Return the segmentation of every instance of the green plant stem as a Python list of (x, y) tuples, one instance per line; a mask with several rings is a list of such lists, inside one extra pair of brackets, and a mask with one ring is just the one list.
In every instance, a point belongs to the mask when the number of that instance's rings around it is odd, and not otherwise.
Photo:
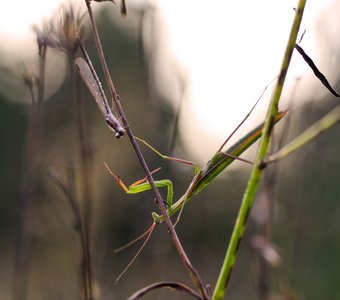
[(276, 153), (270, 156), (265, 162), (268, 163), (274, 162), (283, 158), (289, 155), (293, 152), (297, 150), (309, 142), (318, 135), (340, 121), (340, 104), (330, 112), (298, 136)]
[(278, 105), (284, 84), (286, 76), (291, 59), (300, 25), (301, 23), (306, 0), (300, 0), (298, 5), (285, 52), (278, 80), (269, 105), (264, 128), (259, 146), (248, 184), (244, 194), (237, 218), (226, 254), (213, 294), (212, 299), (217, 300), (224, 298), (225, 290), (233, 267), (235, 262), (238, 249), (245, 230), (246, 223), (258, 189), (260, 180), (263, 174), (263, 160), (267, 152), (273, 127), (273, 121), (278, 111)]

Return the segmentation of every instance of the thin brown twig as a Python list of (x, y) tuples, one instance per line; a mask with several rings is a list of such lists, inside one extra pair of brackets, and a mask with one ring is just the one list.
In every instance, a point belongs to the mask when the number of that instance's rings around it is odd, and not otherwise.
[(53, 182), (61, 191), (65, 196), (68, 201), (70, 206), (73, 213), (74, 221), (74, 227), (79, 237), (81, 243), (82, 259), (82, 270), (81, 274), (82, 278), (82, 284), (81, 293), (83, 293), (83, 298), (87, 300), (92, 298), (92, 286), (90, 280), (92, 280), (91, 273), (89, 273), (87, 269), (87, 264), (91, 261), (87, 261), (88, 254), (87, 241), (88, 241), (87, 237), (86, 228), (77, 196), (75, 190), (75, 172), (73, 163), (69, 162), (67, 165), (67, 181), (65, 182), (57, 175), (51, 171), (47, 172), (49, 177)]
[(238, 125), (227, 138), (222, 144), (219, 149), (218, 152), (222, 152), (222, 150), (223, 148), (232, 137), (239, 129), (248, 118), (251, 114), (259, 102), (262, 98), (267, 89), (274, 81), (277, 77), (276, 75), (265, 87), (257, 100), (251, 109)]
[(164, 218), (173, 241), (182, 261), (190, 275), (195, 285), (198, 289), (203, 299), (207, 299), (209, 298), (204, 287), (201, 279), (198, 273), (191, 263), (182, 246), (169, 216), (163, 200), (154, 182), (153, 178), (142, 154), (136, 141), (123, 110), (121, 105), (120, 100), (113, 83), (110, 74), (105, 58), (98, 33), (92, 10), (90, 0), (85, 0), (92, 26), (96, 46), (103, 69), (111, 94), (113, 102), (121, 119), (139, 161), (147, 177), (152, 190), (155, 195), (158, 206)]
[(38, 180), (39, 168), (41, 164), (41, 156), (44, 130), (43, 125), (43, 107), (44, 91), (45, 73), (47, 46), (40, 41), (38, 35), (39, 59), (39, 74), (36, 82), (38, 93), (36, 103), (34, 100), (33, 105), (28, 107), (27, 131), (25, 144), (24, 163), (24, 174), (22, 179), (20, 197), (15, 252), (15, 260), (14, 283), (13, 298), (19, 300), (26, 299), (28, 276), (30, 265), (30, 257), (32, 253), (32, 248), (33, 244), (32, 240), (34, 212), (36, 186)]
[(85, 114), (83, 101), (81, 93), (79, 76), (74, 71), (73, 65), (74, 57), (70, 57), (70, 66), (71, 78), (75, 79), (75, 84), (72, 84), (72, 88), (75, 101), (77, 120), (78, 142), (80, 155), (81, 181), (81, 189), (82, 193), (79, 198), (82, 199), (83, 212), (82, 219), (82, 228), (83, 226), (82, 239), (83, 253), (84, 255), (82, 263), (82, 270), (84, 273), (84, 280), (85, 299), (90, 300), (93, 298), (92, 283), (92, 272), (91, 259), (90, 238), (91, 220), (92, 202), (92, 186), (90, 178), (92, 163), (92, 149), (88, 129), (86, 129)]

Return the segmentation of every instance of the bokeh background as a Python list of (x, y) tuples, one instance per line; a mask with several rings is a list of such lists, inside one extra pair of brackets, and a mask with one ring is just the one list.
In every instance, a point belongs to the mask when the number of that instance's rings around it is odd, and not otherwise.
[[(104, 160), (128, 184), (145, 176), (127, 138), (116, 140), (105, 124), (90, 94), (83, 88), (84, 120), (89, 161), (89, 186), (83, 186), (77, 106), (74, 96), (75, 74), (69, 69), (66, 55), (55, 49), (48, 49), (45, 95), (39, 118), (35, 115), (29, 92), (21, 76), (24, 64), (28, 72), (37, 73), (38, 51), (32, 32), (31, 41), (24, 44), (12, 44), (13, 51), (6, 50), (14, 36), (3, 34), (1, 39), (4, 46), (0, 58), (0, 128), (1, 132), (0, 231), (0, 299), (81, 299), (81, 244), (70, 202), (51, 176), (68, 185), (82, 206), (86, 193), (91, 202), (90, 239), (95, 299), (125, 299), (135, 291), (153, 282), (167, 280), (191, 284), (164, 226), (158, 226), (141, 254), (115, 286), (114, 281), (140, 247), (140, 242), (119, 253), (113, 251), (138, 236), (152, 224), (150, 213), (156, 209), (151, 191), (135, 195), (126, 195), (104, 168)], [(270, 6), (268, 1), (245, 1), (237, 7), (225, 7), (218, 1), (190, 4), (173, 1), (173, 7), (164, 1), (127, 1), (129, 15), (121, 19), (118, 3), (94, 3), (100, 36), (113, 79), (134, 134), (145, 139), (162, 153), (195, 161), (202, 167), (226, 137), (249, 110), (267, 84), (277, 73), (290, 27), (295, 1), (281, 1)], [(268, 169), (256, 201), (231, 279), (227, 295), (231, 299), (340, 299), (339, 277), (340, 229), (340, 195), (339, 124), (302, 149)], [(251, 168), (237, 161), (230, 168), (188, 204), (176, 229), (186, 251), (205, 283), (214, 286)], [(339, 99), (329, 95), (296, 53), (283, 96), (282, 109), (292, 108), (291, 114), (277, 126), (272, 147), (273, 152), (312, 124), (338, 104)], [(339, 1), (327, 1), (321, 5), (307, 5), (305, 22), (301, 28), (307, 31), (301, 43), (336, 89), (340, 91), (339, 72)], [(184, 192), (194, 174), (193, 168), (162, 159), (145, 147), (141, 146), (150, 168), (162, 167), (155, 179), (169, 178), (174, 184), (174, 201)], [(86, 46), (106, 90), (84, 3), (77, 1), (74, 8), (83, 16), (82, 22), (86, 28)], [(270, 92), (270, 87), (242, 131), (236, 134), (235, 140), (263, 119)], [(145, 299), (188, 299), (177, 292), (163, 290), (150, 293)], [(58, 20), (61, 12), (57, 9), (50, 17)], [(256, 146), (245, 156), (252, 160)]]

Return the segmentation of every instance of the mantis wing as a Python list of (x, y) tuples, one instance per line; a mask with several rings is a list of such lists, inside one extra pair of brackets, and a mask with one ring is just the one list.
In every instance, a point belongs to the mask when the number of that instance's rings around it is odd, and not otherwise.
[[(224, 152), (217, 152), (201, 171), (198, 177), (197, 182), (192, 188), (189, 196), (195, 195), (205, 188), (210, 182), (235, 160), (235, 157), (239, 156), (260, 138), (263, 129), (264, 123), (255, 128), (236, 143)], [(275, 122), (276, 123), (282, 119), (288, 112), (288, 110), (280, 112), (276, 115)], [(228, 154), (234, 157), (227, 156)]]

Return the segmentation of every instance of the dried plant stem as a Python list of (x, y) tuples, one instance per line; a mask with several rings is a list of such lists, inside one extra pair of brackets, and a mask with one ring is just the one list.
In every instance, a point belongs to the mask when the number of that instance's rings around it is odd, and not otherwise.
[(18, 206), (18, 219), (15, 254), (14, 295), (13, 299), (18, 300), (22, 300), (26, 299), (26, 289), (29, 276), (28, 277), (32, 248), (33, 221), (36, 217), (34, 216), (35, 196), (40, 161), (39, 160), (42, 139), (41, 134), (42, 120), (40, 104), (36, 104), (29, 107), (27, 133), (25, 150), (24, 173)]
[(92, 290), (92, 272), (91, 265), (89, 241), (89, 237), (86, 224), (84, 221), (84, 216), (79, 205), (79, 200), (76, 196), (75, 189), (76, 184), (75, 183), (74, 168), (72, 163), (69, 163), (67, 169), (67, 197), (73, 210), (75, 221), (75, 226), (79, 235), (80, 241), (81, 242), (82, 258), (81, 264), (82, 268), (82, 273), (81, 288), (80, 293), (85, 300), (89, 300), (93, 299)]
[(82, 277), (81, 281), (82, 283), (80, 291), (80, 299), (89, 299), (92, 295), (92, 290), (89, 286), (91, 277), (87, 271), (86, 273), (85, 264), (85, 260), (88, 254), (87, 249), (87, 236), (85, 226), (84, 224), (82, 211), (80, 207), (78, 198), (77, 198), (75, 186), (76, 186), (74, 163), (71, 161), (67, 163), (66, 173), (67, 171), (67, 183), (63, 182), (58, 176), (49, 171), (48, 175), (53, 182), (60, 190), (65, 196), (69, 203), (72, 210), (73, 215), (74, 219), (74, 227), (79, 237), (81, 245), (82, 257), (82, 271), (81, 273)]
[(188, 287), (180, 283), (176, 282), (158, 282), (147, 286), (140, 290), (136, 292), (127, 299), (130, 300), (134, 300), (139, 299), (143, 296), (147, 294), (149, 292), (153, 290), (166, 287), (170, 289), (174, 289), (180, 291), (184, 293), (192, 298), (199, 299), (201, 299), (201, 296), (194, 291)]
[(212, 299), (219, 300), (224, 298), (225, 290), (227, 284), (230, 277), (231, 271), (235, 262), (238, 249), (245, 230), (246, 223), (258, 189), (260, 180), (263, 174), (263, 161), (267, 152), (273, 128), (273, 121), (278, 111), (278, 105), (284, 84), (286, 76), (291, 59), (300, 25), (301, 23), (306, 0), (300, 0), (297, 7), (291, 31), (285, 52), (278, 79), (269, 105), (263, 132), (250, 177), (247, 187), (244, 194), (230, 242), (226, 254), (213, 294)]
[[(269, 169), (268, 167), (264, 177), (261, 196), (263, 202), (265, 206), (264, 208), (266, 216), (264, 222), (258, 222), (259, 232), (265, 240), (266, 244), (270, 244), (272, 239), (272, 228), (275, 197), (275, 191), (277, 182), (278, 164), (274, 164)], [(270, 290), (271, 264), (261, 255), (259, 255), (258, 290), (259, 299), (268, 299)], [(272, 140), (270, 153), (275, 153), (279, 149), (280, 149), (286, 140), (289, 132), (291, 114), (288, 114), (285, 120), (284, 128), (285, 130), (280, 133), (280, 137), (276, 140)], [(288, 107), (292, 107), (292, 103), (298, 86), (300, 81), (299, 77), (295, 79), (295, 84), (292, 90)]]
[[(90, 141), (89, 131), (86, 127), (84, 105), (83, 100), (81, 95), (80, 82), (79, 78), (74, 71), (73, 65), (74, 57), (70, 57), (70, 64), (69, 62), (71, 78), (76, 79), (75, 84), (76, 87), (74, 95), (77, 120), (78, 142), (80, 152), (81, 184), (81, 195), (79, 198), (81, 201), (82, 210), (81, 221), (81, 230), (80, 235), (82, 246), (82, 250), (83, 254), (82, 261), (83, 287), (85, 300), (90, 300), (93, 298), (92, 294), (92, 271), (91, 260), (90, 237), (92, 202), (92, 184), (90, 179), (90, 175), (92, 173), (92, 149)], [(74, 92), (74, 84), (72, 84), (72, 89)]]
[(30, 258), (32, 251), (32, 237), (33, 229), (35, 192), (40, 164), (41, 160), (40, 156), (42, 151), (43, 129), (43, 107), (44, 91), (45, 71), (47, 47), (43, 44), (39, 49), (39, 78), (37, 82), (38, 92), (37, 101), (35, 101), (33, 94), (31, 90), (32, 100), (32, 104), (28, 108), (28, 121), (24, 161), (24, 175), (21, 188), (18, 217), (18, 222), (15, 251), (15, 265), (13, 298), (16, 300), (22, 300), (26, 299), (27, 291), (28, 274), (30, 265)]
[(82, 257), (82, 282), (80, 292), (80, 299), (88, 299), (91, 295), (91, 289), (88, 288), (88, 283), (91, 278), (86, 271), (84, 264), (84, 260), (87, 256), (87, 247), (86, 243), (87, 239), (86, 231), (83, 220), (83, 215), (80, 206), (79, 201), (77, 197), (75, 187), (76, 187), (75, 172), (74, 163), (71, 161), (67, 163), (67, 179), (66, 183), (60, 179), (57, 175), (50, 171), (48, 172), (48, 176), (61, 191), (65, 196), (68, 201), (72, 211), (74, 219), (74, 227), (79, 237), (81, 243)]
[(155, 185), (153, 178), (141, 152), (122, 108), (119, 97), (113, 84), (105, 58), (102, 48), (98, 32), (91, 7), (90, 0), (85, 0), (87, 7), (93, 30), (95, 42), (101, 63), (111, 94), (114, 105), (115, 104), (118, 113), (136, 154), (149, 182), (156, 199), (156, 201), (161, 212), (165, 219), (166, 224), (175, 246), (180, 256), (182, 261), (190, 275), (195, 285), (198, 289), (203, 299), (208, 299), (208, 297), (199, 274), (192, 265), (182, 246), (169, 216), (163, 200), (158, 190)]

